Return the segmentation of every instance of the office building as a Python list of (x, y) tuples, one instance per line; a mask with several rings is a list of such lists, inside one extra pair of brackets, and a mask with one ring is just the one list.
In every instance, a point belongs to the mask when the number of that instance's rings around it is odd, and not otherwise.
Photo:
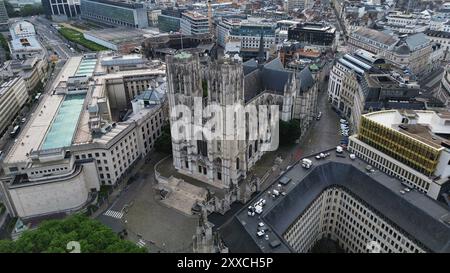
[(143, 4), (131, 2), (114, 1), (104, 0), (81, 0), (81, 18), (106, 24), (116, 26), (134, 28), (144, 28), (148, 27), (148, 20), (147, 11)]
[(3, 135), (4, 133), (8, 133), (7, 130), (10, 125), (15, 119), (19, 112), (25, 104), (28, 98), (28, 95), (26, 87), (25, 82), (21, 77), (15, 77), (5, 80), (0, 86), (0, 135)]
[(150, 102), (153, 97), (149, 97), (142, 107), (133, 112), (132, 100), (146, 91), (155, 89), (161, 94), (165, 94), (164, 66), (139, 61), (137, 57), (117, 56), (104, 52), (98, 56), (91, 54), (70, 58), (66, 63), (56, 79), (51, 92), (43, 96), (36, 110), (18, 135), (17, 140), (5, 156), (2, 167), (3, 175), (0, 179), (1, 188), (5, 197), (5, 203), (10, 215), (26, 219), (58, 213), (71, 213), (82, 210), (96, 202), (100, 185), (114, 185), (120, 182), (139, 159), (145, 157), (154, 146), (155, 140), (161, 135), (161, 128), (164, 123), (164, 98), (158, 95), (158, 101)]
[(336, 30), (334, 26), (327, 25), (320, 23), (300, 23), (288, 29), (288, 39), (306, 43), (310, 45), (332, 48), (334, 47), (335, 36)]
[[(428, 252), (449, 253), (450, 223), (449, 210), (435, 200), (431, 199), (416, 191), (401, 192), (405, 187), (399, 180), (380, 171), (367, 171), (367, 163), (359, 159), (350, 160), (347, 153), (342, 157), (335, 156), (333, 151), (328, 151), (332, 154), (325, 160), (314, 160), (313, 166), (309, 169), (303, 168), (300, 162), (294, 165), (265, 190), (255, 197), (228, 221), (217, 229), (225, 245), (231, 253), (299, 253), (312, 252), (320, 241), (332, 242), (341, 252), (364, 253), (377, 252), (384, 253), (419, 253)], [(259, 208), (255, 214), (255, 207)]]
[(416, 189), (434, 199), (442, 198), (442, 194), (449, 190), (450, 164), (450, 142), (448, 137), (450, 133), (450, 112), (444, 112), (409, 110), (386, 110), (366, 114), (362, 116), (358, 134), (351, 136), (349, 141), (348, 150), (365, 161), (372, 166), (387, 174), (397, 178), (405, 183), (410, 187)]
[(210, 33), (210, 31), (208, 17), (198, 12), (192, 11), (187, 11), (182, 13), (180, 22), (181, 32), (184, 35), (198, 35)]
[(72, 18), (77, 17), (80, 13), (80, 0), (42, 0), (42, 5), (46, 16), (54, 20), (67, 20), (68, 18)]
[(161, 14), (159, 15), (158, 16), (158, 27), (160, 32), (168, 32), (166, 33), (175, 32), (180, 32), (181, 26), (181, 17), (182, 13), (187, 10), (181, 8), (166, 8), (168, 9), (161, 10)]
[(0, 28), (1, 30), (5, 30), (8, 29), (8, 22), (9, 18), (7, 12), (4, 1), (2, 0), (0, 2)]
[(447, 106), (449, 106), (450, 104), (450, 73), (448, 65), (447, 67), (445, 67), (441, 82), (439, 89), (435, 92), (435, 96), (440, 100)]
[(257, 57), (261, 46), (264, 50), (265, 59), (268, 55), (270, 49), (274, 51), (277, 43), (276, 28), (276, 23), (272, 21), (261, 18), (250, 18), (245, 20), (234, 19), (229, 21), (230, 28), (224, 36), (225, 44), (225, 52), (229, 54), (238, 54), (245, 61)]

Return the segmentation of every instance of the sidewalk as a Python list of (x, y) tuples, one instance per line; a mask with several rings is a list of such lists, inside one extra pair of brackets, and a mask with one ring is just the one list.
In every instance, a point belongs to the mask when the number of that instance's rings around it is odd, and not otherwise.
[(101, 215), (120, 197), (123, 190), (128, 186), (127, 184), (130, 178), (138, 173), (143, 166), (146, 162), (146, 158), (142, 158), (138, 160), (136, 164), (132, 169), (130, 173), (126, 175), (123, 179), (119, 181), (115, 189), (113, 186), (113, 192), (107, 196), (107, 201), (100, 206), (90, 217), (92, 218), (96, 218)]

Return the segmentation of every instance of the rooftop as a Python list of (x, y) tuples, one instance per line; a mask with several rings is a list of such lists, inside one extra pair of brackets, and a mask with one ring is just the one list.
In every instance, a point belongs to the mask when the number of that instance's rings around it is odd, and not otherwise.
[(92, 30), (85, 33), (85, 34), (93, 36), (99, 39), (113, 43), (121, 43), (130, 42), (139, 39), (143, 39), (147, 35), (151, 35), (151, 33), (141, 29), (119, 28), (105, 28), (107, 29), (96, 30)]
[(30, 22), (24, 21), (20, 21), (13, 23), (11, 26), (10, 31), (13, 38), (16, 38), (22, 35), (35, 35), (35, 30), (34, 26)]
[(42, 47), (38, 40), (34, 37), (33, 36), (29, 37), (23, 38), (18, 38), (11, 40), (11, 44), (13, 52), (14, 51), (25, 51), (42, 50)]
[[(450, 141), (448, 138), (444, 138), (443, 135), (450, 136), (450, 112), (442, 112), (415, 110), (388, 110), (386, 111), (381, 111), (365, 114), (364, 117), (390, 128), (394, 129), (413, 138), (433, 147), (437, 149), (441, 149), (444, 142), (450, 147)], [(407, 119), (410, 123), (405, 123), (403, 119)]]
[[(44, 94), (42, 99), (36, 109), (35, 112), (31, 114), (29, 121), (27, 122), (17, 138), (17, 142), (13, 145), (4, 162), (11, 162), (26, 161), (31, 150), (38, 151), (41, 144), (51, 125), (54, 118), (57, 114), (60, 106), (64, 99), (64, 95), (50, 95)], [(68, 60), (59, 74), (53, 83), (52, 90), (54, 90), (59, 83), (68, 79), (68, 77), (75, 74), (82, 59), (81, 57), (73, 57)]]
[(352, 35), (358, 35), (366, 38), (380, 43), (388, 46), (392, 46), (398, 42), (398, 39), (397, 39), (393, 36), (380, 31), (363, 27), (362, 27), (352, 33)]

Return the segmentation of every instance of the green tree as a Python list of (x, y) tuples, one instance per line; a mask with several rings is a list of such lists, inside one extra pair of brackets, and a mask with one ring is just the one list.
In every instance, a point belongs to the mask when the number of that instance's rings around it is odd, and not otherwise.
[(280, 120), (280, 124), (279, 128), (280, 142), (281, 145), (289, 145), (294, 144), (296, 140), (300, 137), (301, 133), (300, 123), (298, 119), (293, 119), (287, 122)]
[(112, 252), (121, 253), (144, 253), (146, 250), (135, 245), (132, 242), (120, 239), (112, 230), (96, 220), (93, 220), (81, 214), (76, 214), (62, 220), (53, 220), (45, 221), (35, 230), (25, 231), (19, 239), (15, 241), (7, 240), (0, 240), (0, 253), (65, 253), (70, 252), (67, 248), (67, 244), (72, 241), (80, 242), (80, 249), (82, 253), (108, 253)]
[(161, 135), (155, 142), (155, 150), (159, 152), (170, 154), (172, 153), (172, 149), (171, 132), (170, 125), (168, 124), (164, 126), (163, 126), (162, 130)]
[(11, 58), (11, 56), (9, 46), (7, 41), (5, 37), (1, 34), (0, 35), (0, 45), (4, 50), (6, 60), (10, 60)]

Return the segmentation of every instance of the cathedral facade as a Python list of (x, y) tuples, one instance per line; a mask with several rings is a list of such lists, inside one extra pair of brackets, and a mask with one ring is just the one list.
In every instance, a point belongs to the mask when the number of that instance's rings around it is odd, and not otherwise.
[[(209, 61), (206, 67), (201, 67), (199, 57), (192, 53), (182, 52), (166, 57), (167, 68), (168, 96), (172, 134), (173, 165), (179, 172), (214, 186), (231, 190), (239, 188), (251, 169), (255, 165), (265, 152), (276, 149), (278, 144), (278, 120), (299, 122), (303, 135), (317, 115), (317, 84), (308, 68), (298, 72), (285, 70), (278, 58), (266, 63), (263, 59), (253, 60), (243, 63), (237, 58), (226, 57), (219, 60)], [(211, 104), (220, 110), (221, 114), (204, 114)], [(211, 135), (207, 135), (198, 128), (202, 126), (209, 125)], [(203, 112), (198, 116), (198, 111)]]

